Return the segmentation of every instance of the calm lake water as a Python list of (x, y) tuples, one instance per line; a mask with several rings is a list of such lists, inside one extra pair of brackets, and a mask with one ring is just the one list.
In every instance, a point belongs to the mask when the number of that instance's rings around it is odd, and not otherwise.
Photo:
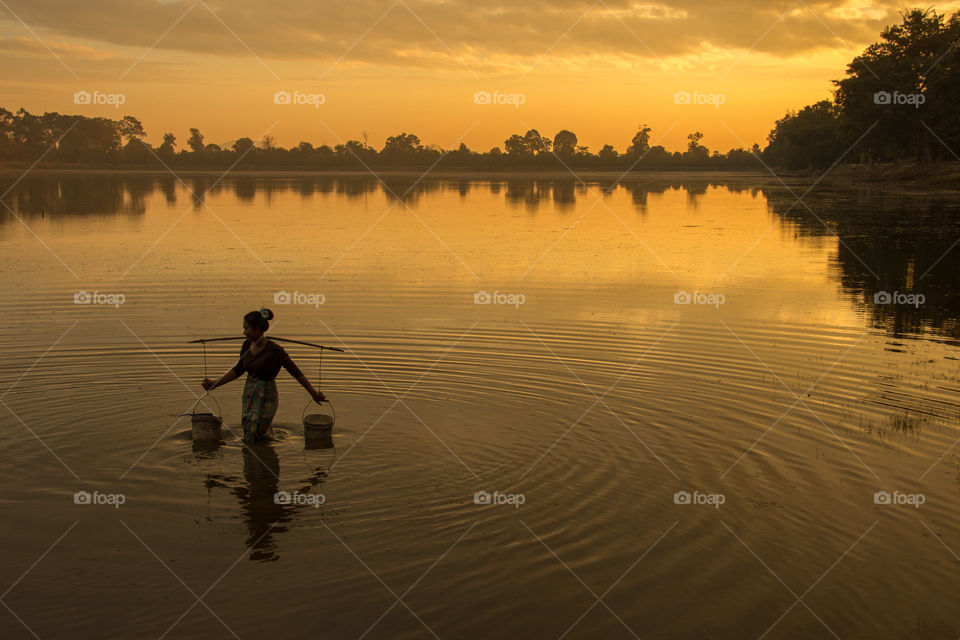
[[(757, 175), (672, 174), (586, 180), (333, 177), (112, 176), (33, 173), (0, 177), (0, 269), (3, 278), (0, 343), (0, 496), (4, 525), (0, 533), (0, 635), (4, 638), (788, 638), (956, 638), (960, 633), (956, 596), (960, 583), (960, 290), (960, 205), (955, 194), (853, 188)], [(344, 348), (322, 358), (322, 386), (337, 413), (332, 438), (305, 440), (301, 419), (309, 396), (283, 371), (275, 442), (246, 449), (230, 434), (214, 448), (191, 443), (189, 413), (202, 392), (199, 382), (234, 365), (240, 342), (188, 345), (193, 338), (241, 335), (242, 314), (265, 305), (277, 313), (269, 334)], [(228, 427), (239, 428), (242, 380), (213, 391)], [(320, 350), (284, 345), (316, 386)]]

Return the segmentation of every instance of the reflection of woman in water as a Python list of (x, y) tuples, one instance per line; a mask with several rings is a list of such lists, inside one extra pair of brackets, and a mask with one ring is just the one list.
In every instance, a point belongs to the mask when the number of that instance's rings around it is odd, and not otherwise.
[(243, 438), (246, 442), (265, 440), (272, 435), (271, 423), (277, 411), (278, 397), (275, 379), (281, 367), (285, 368), (308, 392), (317, 403), (324, 401), (326, 396), (315, 389), (282, 347), (266, 338), (265, 333), (269, 327), (269, 322), (274, 316), (270, 309), (248, 312), (243, 319), (243, 333), (246, 338), (240, 350), (240, 357), (236, 365), (215, 382), (207, 378), (202, 381), (203, 388), (208, 391), (234, 380), (246, 371), (248, 373), (243, 391), (242, 412)]
[(272, 444), (259, 444), (254, 447), (245, 447), (243, 451), (243, 472), (247, 484), (233, 489), (234, 494), (242, 505), (249, 534), (245, 544), (251, 549), (250, 561), (272, 561), (278, 559), (275, 551), (276, 545), (272, 536), (273, 530), (278, 532), (286, 530), (279, 526), (270, 527), (275, 523), (289, 520), (289, 513), (285, 513), (284, 505), (277, 504), (275, 496), (278, 489), (280, 468), (278, 458)]
[[(242, 457), (244, 482), (237, 482), (237, 478), (230, 474), (207, 474), (205, 485), (208, 491), (217, 488), (229, 488), (240, 504), (242, 518), (246, 526), (246, 545), (250, 550), (249, 560), (256, 562), (276, 561), (278, 557), (275, 535), (289, 530), (288, 525), (298, 512), (308, 514), (312, 511), (279, 499), (280, 465), (273, 443), (265, 442), (243, 447)], [(305, 494), (324, 481), (328, 473), (318, 466), (310, 476), (300, 481), (304, 484), (298, 491)]]

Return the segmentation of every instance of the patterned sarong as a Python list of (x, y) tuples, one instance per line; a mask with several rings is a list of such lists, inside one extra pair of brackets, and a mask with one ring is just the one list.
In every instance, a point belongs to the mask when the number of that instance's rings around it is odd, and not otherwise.
[(243, 438), (246, 442), (252, 442), (266, 440), (270, 438), (272, 434), (271, 424), (278, 408), (278, 394), (275, 380), (262, 380), (248, 375), (244, 386), (242, 398), (242, 416)]

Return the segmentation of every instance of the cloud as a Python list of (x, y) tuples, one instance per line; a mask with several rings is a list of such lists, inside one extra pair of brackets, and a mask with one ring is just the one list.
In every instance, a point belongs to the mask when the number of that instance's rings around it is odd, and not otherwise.
[(100, 61), (119, 58), (118, 52), (88, 46), (50, 40), (44, 40), (43, 44), (35, 38), (28, 37), (5, 38), (0, 35), (0, 51), (11, 53), (21, 56), (27, 56), (47, 58), (51, 51), (62, 57), (71, 57), (75, 59), (80, 59)]
[[(232, 57), (256, 55), (264, 59), (316, 62), (319, 74), (336, 60), (339, 69), (368, 65), (488, 72), (563, 66), (565, 60), (606, 58), (614, 66), (652, 60), (696, 56), (706, 49), (751, 50), (779, 57), (791, 57), (826, 48), (856, 47), (875, 41), (884, 26), (898, 22), (903, 0), (847, 0), (843, 2), (777, 0), (763, 4), (752, 0), (679, 0), (669, 4), (626, 0), (539, 0), (478, 2), (474, 0), (353, 0), (349, 3), (294, 0), (279, 3), (266, 0), (50, 0), (6, 0), (12, 11), (46, 41), (56, 39), (66, 55), (92, 57), (92, 50), (67, 51), (66, 37), (101, 44), (105, 53), (120, 51), (134, 59), (150, 49)], [(29, 34), (12, 15), (0, 10), (0, 21), (6, 34)], [(16, 49), (4, 40), (5, 51)]]

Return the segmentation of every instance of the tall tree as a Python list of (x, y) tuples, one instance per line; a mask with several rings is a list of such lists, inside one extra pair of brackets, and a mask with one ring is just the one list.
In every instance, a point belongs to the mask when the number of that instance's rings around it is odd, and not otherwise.
[(176, 136), (172, 133), (163, 133), (162, 143), (159, 148), (159, 153), (167, 155), (172, 155), (174, 152), (174, 148), (176, 145)]
[(929, 159), (935, 138), (924, 124), (932, 107), (926, 92), (931, 85), (941, 86), (942, 78), (951, 75), (956, 79), (955, 68), (943, 64), (944, 58), (956, 47), (956, 15), (949, 26), (944, 23), (944, 16), (932, 10), (915, 9), (902, 14), (902, 23), (886, 28), (881, 34), (881, 40), (871, 45), (848, 65), (845, 79), (835, 81), (835, 101), (839, 108), (847, 142), (852, 143), (869, 131), (868, 135), (860, 141), (858, 150), (868, 158), (889, 159), (913, 155), (925, 161)]
[(652, 130), (647, 124), (640, 124), (637, 132), (633, 137), (627, 151), (627, 155), (635, 157), (642, 156), (648, 152), (650, 148), (650, 133)]
[(529, 152), (534, 155), (546, 154), (550, 153), (552, 144), (550, 138), (541, 136), (536, 129), (529, 129), (523, 137), (524, 144)]
[(199, 152), (203, 150), (205, 146), (204, 143), (204, 137), (197, 128), (190, 128), (190, 135), (187, 142), (188, 147), (194, 152)]
[(577, 150), (578, 138), (574, 133), (565, 129), (560, 131), (554, 136), (553, 143), (553, 148), (555, 153), (560, 156), (572, 156)]
[(687, 149), (684, 158), (698, 164), (706, 163), (710, 156), (708, 148), (700, 143), (704, 136), (703, 132), (695, 132), (687, 135), (688, 142)]
[(253, 140), (248, 137), (242, 137), (235, 141), (232, 147), (233, 151), (239, 154), (243, 155), (248, 153), (250, 149), (254, 146)]
[(520, 157), (531, 156), (534, 154), (529, 150), (523, 137), (517, 134), (513, 134), (505, 141), (504, 146), (507, 155), (514, 157)]
[(609, 144), (605, 144), (598, 153), (597, 155), (600, 160), (604, 162), (613, 162), (618, 159), (619, 155), (613, 146)]
[(837, 107), (826, 99), (813, 105), (806, 106), (798, 112), (789, 112), (782, 118), (778, 120), (768, 136), (768, 145), (762, 154), (763, 160), (769, 164), (793, 169), (810, 168), (826, 168), (838, 160), (844, 150), (841, 127)]
[(141, 122), (137, 118), (127, 115), (118, 124), (119, 133), (124, 138), (128, 144), (134, 139), (141, 139), (147, 135)]
[(420, 140), (416, 135), (404, 133), (397, 135), (388, 137), (381, 153), (389, 155), (410, 155), (423, 150)]

